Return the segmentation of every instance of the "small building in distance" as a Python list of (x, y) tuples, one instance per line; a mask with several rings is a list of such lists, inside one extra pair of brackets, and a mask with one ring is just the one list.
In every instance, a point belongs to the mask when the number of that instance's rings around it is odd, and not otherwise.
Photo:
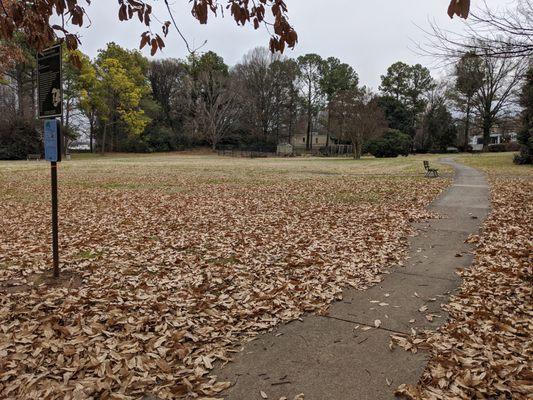
[(336, 129), (330, 129), (332, 133), (328, 134), (327, 111), (321, 111), (313, 122), (309, 139), (310, 143), (308, 141), (307, 129), (308, 129), (307, 119), (304, 115), (299, 118), (291, 134), (280, 136), (278, 148), (278, 155), (285, 155), (290, 150), (286, 145), (292, 146), (292, 155), (314, 154), (331, 155), (344, 155), (352, 153), (352, 147), (349, 142), (340, 139)]
[(280, 156), (292, 156), (294, 153), (293, 147), (291, 144), (287, 143), (279, 143), (277, 147), (277, 155)]
[[(328, 134), (321, 134), (313, 131), (310, 137), (311, 141), (311, 148), (317, 150), (328, 145)], [(307, 133), (300, 133), (294, 135), (291, 139), (291, 144), (295, 150), (305, 150), (308, 148), (307, 137)]]

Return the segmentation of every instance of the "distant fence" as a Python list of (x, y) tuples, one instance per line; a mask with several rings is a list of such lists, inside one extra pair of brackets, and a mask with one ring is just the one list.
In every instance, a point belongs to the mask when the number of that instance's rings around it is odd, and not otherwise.
[(262, 158), (273, 157), (277, 156), (276, 152), (271, 150), (270, 148), (255, 148), (251, 149), (241, 148), (236, 148), (229, 146), (222, 146), (217, 149), (219, 156), (226, 156), (248, 158)]
[(303, 148), (297, 148), (299, 147), (293, 149), (293, 155), (298, 156), (307, 155), (311, 155), (333, 157), (344, 156), (353, 154), (353, 146), (349, 145), (344, 145), (334, 145), (321, 147), (317, 148), (313, 148), (310, 150)]
[(353, 154), (353, 146), (349, 145), (333, 145), (326, 147), (317, 147), (310, 150), (303, 148), (294, 148), (291, 154), (279, 154), (271, 148), (262, 148), (258, 147), (250, 149), (242, 148), (237, 148), (230, 146), (220, 146), (217, 150), (219, 156), (241, 157), (246, 158), (262, 158), (282, 156), (298, 156), (311, 155), (318, 156), (335, 157), (351, 155)]

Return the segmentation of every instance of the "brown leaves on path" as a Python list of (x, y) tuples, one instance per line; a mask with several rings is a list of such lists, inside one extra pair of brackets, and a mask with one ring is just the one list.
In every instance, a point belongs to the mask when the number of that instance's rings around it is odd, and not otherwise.
[(417, 387), (402, 385), (398, 388), (398, 394), (410, 399), (479, 399), (490, 398), (524, 400), (529, 398), (533, 392), (533, 302), (533, 288), (531, 284), (533, 273), (533, 180), (529, 178), (513, 178), (492, 176), (490, 181), (492, 194), (492, 210), (480, 233), (468, 241), (476, 244), (474, 266), (461, 272), (463, 282), (459, 293), (452, 297), (446, 308), (450, 315), (449, 322), (436, 332), (425, 332), (422, 338), (393, 337), (393, 342), (412, 352), (421, 347), (430, 351), (431, 359)]
[(228, 386), (208, 374), (216, 362), (228, 362), (237, 346), (280, 323), (297, 319), (305, 312), (324, 312), (347, 285), (361, 290), (380, 281), (379, 274), (402, 259), (413, 222), (430, 216), (424, 207), (445, 187), (446, 181), (408, 177), (298, 176), (274, 169), (256, 171), (244, 169), (237, 176), (220, 164), (219, 169), (206, 171), (201, 165), (188, 169), (177, 166), (115, 162), (108, 167), (84, 169), (77, 163), (65, 165), (60, 177), (61, 252), (64, 270), (82, 277), (81, 287), (69, 288), (30, 285), (29, 276), (49, 269), (49, 210), (47, 169), (36, 168), (2, 176), (0, 211), (0, 287), (7, 282), (32, 286), (27, 292), (1, 294), (0, 301), (0, 397), (25, 399), (42, 398), (113, 398), (136, 399), (151, 393), (163, 399), (215, 397)]

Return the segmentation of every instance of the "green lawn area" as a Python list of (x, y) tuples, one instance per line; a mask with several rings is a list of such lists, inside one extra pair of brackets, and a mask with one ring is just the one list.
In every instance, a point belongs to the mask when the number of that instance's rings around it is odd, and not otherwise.
[(516, 165), (512, 162), (516, 153), (505, 153), (487, 153), (467, 154), (463, 154), (454, 157), (458, 162), (496, 174), (503, 175), (509, 174), (510, 175), (524, 176), (533, 174), (533, 165)]

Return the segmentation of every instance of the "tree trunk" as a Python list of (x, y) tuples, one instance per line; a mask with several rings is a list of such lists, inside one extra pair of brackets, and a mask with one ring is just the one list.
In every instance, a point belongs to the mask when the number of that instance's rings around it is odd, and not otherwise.
[(359, 137), (356, 138), (354, 151), (355, 153), (355, 158), (358, 160), (360, 160), (362, 155), (362, 142), (361, 137), (357, 136)]
[(312, 147), (311, 126), (311, 111), (309, 108), (308, 113), (307, 130), (307, 134), (306, 149), (311, 151)]
[(329, 102), (328, 105), (328, 113), (327, 128), (326, 147), (326, 148), (329, 154), (330, 137), (331, 123), (331, 107)]
[(464, 149), (465, 153), (468, 149), (469, 141), (470, 118), (471, 108), (470, 99), (468, 99), (467, 102), (466, 116), (465, 125), (465, 132), (464, 145)]
[(36, 103), (37, 82), (37, 77), (36, 70), (37, 69), (33, 68), (31, 74), (31, 112), (32, 118), (36, 118), (37, 116)]
[(90, 153), (93, 153), (94, 151), (93, 141), (94, 135), (94, 121), (92, 117), (89, 118), (90, 130), (89, 134), (90, 144)]
[(289, 144), (293, 145), (292, 140), (293, 121), (293, 118), (292, 111), (289, 115), (289, 121), (288, 134)]
[(22, 67), (18, 66), (17, 65), (16, 72), (17, 89), (18, 105), (18, 114), (21, 118), (25, 116), (24, 91), (23, 72)]
[(105, 153), (106, 136), (107, 132), (107, 125), (108, 124), (104, 123), (104, 128), (102, 140), (101, 149), (101, 154), (104, 155)]
[(308, 94), (307, 115), (308, 119), (307, 124), (307, 141), (306, 146), (307, 150), (312, 150), (312, 142), (311, 129), (312, 106), (311, 101), (312, 103), (312, 96), (311, 89), (312, 91), (311, 82), (309, 79), (308, 86)]
[(486, 117), (483, 121), (483, 152), (487, 152), (489, 148), (490, 141), (490, 137), (492, 125), (492, 120), (490, 117)]

